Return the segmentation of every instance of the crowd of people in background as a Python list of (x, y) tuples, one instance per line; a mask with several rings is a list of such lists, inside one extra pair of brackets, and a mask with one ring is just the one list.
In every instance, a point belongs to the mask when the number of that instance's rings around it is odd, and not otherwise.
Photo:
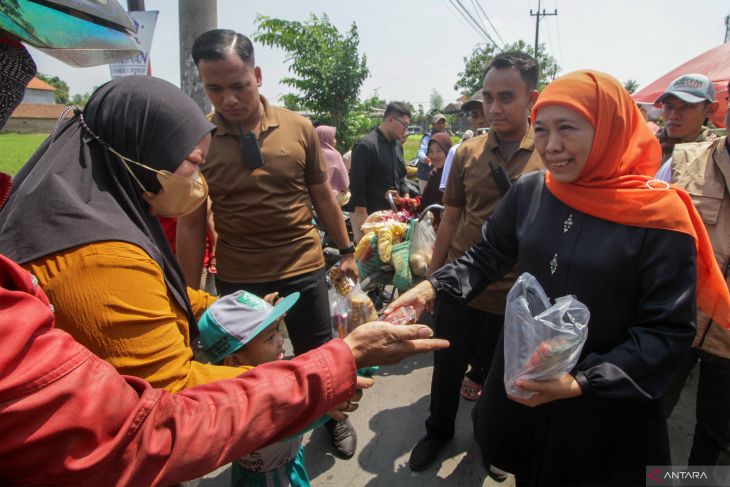
[[(102, 484), (110, 478), (120, 485), (175, 484), (234, 461), (233, 485), (309, 485), (301, 443), (302, 432), (323, 425), (341, 458), (355, 456), (358, 436), (348, 417), (373, 381), (355, 374), (363, 366), (393, 363), (415, 352), (435, 351), (425, 435), (415, 441), (407, 464), (416, 473), (431, 468), (455, 434), (460, 397), (473, 402), (474, 435), (487, 475), (500, 482), (513, 473), (517, 485), (645, 485), (647, 465), (671, 465), (667, 420), (694, 365), (700, 366), (695, 433), (688, 465), (730, 465), (730, 141), (706, 125), (719, 106), (711, 79), (691, 72), (673, 81), (658, 99), (663, 125), (657, 126), (616, 79), (592, 69), (565, 74), (538, 93), (539, 67), (535, 58), (520, 52), (499, 53), (484, 69), (483, 86), (461, 105), (472, 126), (455, 145), (444, 114), (433, 114), (416, 153), (420, 210), (435, 203), (444, 206), (426, 279), (386, 306), (385, 316), (406, 305), (433, 316), (433, 332), (425, 326), (395, 327), (382, 323), (363, 324), (344, 340), (333, 340), (325, 265), (315, 214), (340, 252), (340, 269), (356, 283), (359, 276), (353, 252), (368, 214), (391, 208), (388, 199), (412, 196), (403, 147), (412, 115), (404, 102), (390, 102), (379, 124), (359, 139), (344, 157), (337, 150), (337, 130), (271, 104), (260, 92), (263, 74), (247, 36), (220, 28), (200, 35), (191, 54), (214, 110), (207, 118), (189, 96), (163, 80), (147, 76), (123, 78), (104, 85), (47, 139), (13, 179), (0, 178), (7, 199), (0, 212), (0, 312), (4, 350), (0, 358), (0, 478), (5, 484), (44, 483)], [(507, 293), (524, 272), (532, 273), (551, 299), (572, 294), (591, 310), (588, 337), (574, 370), (546, 381), (518, 380), (515, 386), (534, 394), (528, 399), (509, 394), (504, 382), (504, 327)], [(18, 37), (0, 33), (0, 75), (18, 94), (36, 68)], [(286, 327), (296, 358), (284, 361), (281, 325)], [(3, 115), (18, 103), (18, 96), (1, 98)], [(352, 242), (342, 213), (350, 211)]]

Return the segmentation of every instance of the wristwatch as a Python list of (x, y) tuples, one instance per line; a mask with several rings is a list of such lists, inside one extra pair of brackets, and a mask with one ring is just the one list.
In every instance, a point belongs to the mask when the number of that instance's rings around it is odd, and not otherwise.
[(351, 244), (347, 247), (338, 249), (338, 250), (341, 256), (342, 255), (354, 254), (355, 250), (355, 247), (353, 243), (349, 243)]

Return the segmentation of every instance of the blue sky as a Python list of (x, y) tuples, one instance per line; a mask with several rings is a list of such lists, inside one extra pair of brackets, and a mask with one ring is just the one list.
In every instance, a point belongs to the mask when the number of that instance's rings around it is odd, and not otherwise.
[[(459, 16), (453, 5), (457, 0), (310, 0), (306, 2), (291, 0), (218, 0), (218, 27), (234, 29), (247, 35), (256, 31), (254, 20), (258, 14), (292, 20), (306, 20), (310, 13), (327, 14), (333, 24), (343, 31), (356, 21), (360, 36), (360, 51), (367, 54), (370, 77), (364, 82), (361, 97), (371, 96), (375, 91), (386, 100), (405, 100), (428, 108), (430, 94), (435, 88), (448, 103), (459, 95), (452, 88), (463, 66), (463, 59), (482, 38)], [(549, 11), (557, 8), (558, 16), (544, 17), (540, 27), (540, 40), (557, 60), (564, 72), (585, 68), (601, 69), (623, 81), (636, 78), (642, 87), (682, 63), (722, 42), (725, 34), (724, 17), (730, 13), (730, 4), (725, 0), (696, 0), (692, 2), (676, 0), (544, 0), (541, 7)], [(151, 54), (153, 75), (163, 78), (179, 86), (178, 16), (177, 0), (146, 0), (146, 9), (160, 11)], [(534, 44), (534, 19), (528, 12), (537, 8), (537, 0), (478, 0), (504, 42), (514, 42), (521, 39)], [(81, 69), (69, 67), (35, 50), (34, 56), (41, 72), (57, 75), (68, 82), (72, 94), (86, 92), (110, 79), (108, 66)], [(263, 72), (262, 93), (274, 100), (291, 89), (278, 83), (287, 73), (284, 52), (256, 45), (256, 59)], [(477, 16), (474, 0), (460, 0), (461, 4)]]

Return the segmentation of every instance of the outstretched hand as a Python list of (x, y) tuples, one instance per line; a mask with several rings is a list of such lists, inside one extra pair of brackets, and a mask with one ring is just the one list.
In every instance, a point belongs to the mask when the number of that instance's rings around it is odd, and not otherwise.
[(399, 326), (384, 322), (370, 322), (357, 327), (343, 340), (349, 346), (353, 354), (357, 369), (370, 366), (394, 364), (411, 355), (447, 348), (450, 344), (447, 340), (430, 338), (434, 333), (427, 325), (407, 325)]
[(428, 280), (424, 280), (416, 286), (406, 292), (387, 306), (384, 312), (385, 316), (389, 315), (397, 309), (404, 306), (411, 306), (415, 309), (417, 316), (420, 316), (422, 312), (426, 309), (427, 305), (435, 299), (435, 291), (432, 285)]

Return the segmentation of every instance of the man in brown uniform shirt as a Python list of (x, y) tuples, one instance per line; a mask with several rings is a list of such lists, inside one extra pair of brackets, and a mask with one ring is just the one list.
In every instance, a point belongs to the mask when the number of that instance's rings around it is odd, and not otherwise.
[[(314, 209), (343, 255), (341, 267), (356, 280), (357, 274), (352, 245), (347, 235), (342, 214), (329, 186), (327, 170), (316, 133), (310, 121), (290, 111), (271, 106), (258, 90), (261, 85), (261, 69), (255, 65), (252, 43), (247, 37), (230, 30), (212, 30), (201, 35), (194, 43), (192, 53), (208, 96), (216, 109), (210, 120), (217, 126), (208, 154), (207, 162), (201, 169), (208, 183), (215, 227), (218, 234), (216, 253), (218, 272), (215, 285), (222, 296), (242, 289), (260, 296), (275, 292), (283, 296), (300, 291), (302, 299), (287, 313), (286, 326), (297, 356), (332, 339), (328, 294), (321, 243), (312, 219)], [(201, 208), (194, 213), (181, 219), (178, 228), (178, 257), (189, 285), (197, 287), (201, 268), (205, 228), (205, 209)], [(350, 424), (331, 421), (326, 425), (339, 454), (348, 458), (355, 454), (356, 440)]]
[[(497, 206), (508, 186), (523, 173), (543, 168), (539, 155), (534, 151), (533, 132), (529, 124), (528, 114), (537, 97), (538, 66), (535, 60), (523, 53), (509, 52), (496, 57), (487, 68), (483, 88), (483, 107), (491, 128), (490, 133), (463, 142), (454, 157), (444, 195), (445, 212), (439, 228), (430, 267), (431, 272), (462, 254), (481, 238), (481, 227)], [(503, 325), (506, 296), (517, 276), (512, 272), (492, 285), (465, 307), (439, 295), (436, 305), (435, 323), (436, 335), (450, 340), (451, 348), (435, 353), (431, 390), (430, 415), (426, 422), (427, 435), (420, 440), (411, 453), (409, 467), (417, 472), (429, 467), (454, 434), (461, 382), (468, 363), (475, 351), (481, 358), (480, 386), (486, 374)]]

